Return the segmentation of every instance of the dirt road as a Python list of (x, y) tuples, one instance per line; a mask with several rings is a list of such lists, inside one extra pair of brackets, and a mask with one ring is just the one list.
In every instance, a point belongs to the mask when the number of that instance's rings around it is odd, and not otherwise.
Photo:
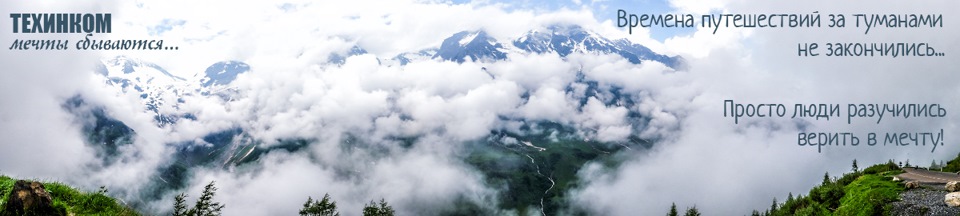
[(923, 169), (904, 168), (905, 173), (898, 175), (898, 177), (907, 181), (919, 181), (920, 183), (937, 184), (944, 184), (950, 181), (960, 181), (960, 175), (954, 173), (950, 173), (935, 171), (931, 171)]

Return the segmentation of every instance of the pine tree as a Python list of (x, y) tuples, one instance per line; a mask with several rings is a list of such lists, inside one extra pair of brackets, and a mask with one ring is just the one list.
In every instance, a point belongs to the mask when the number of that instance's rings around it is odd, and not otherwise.
[(173, 216), (185, 216), (187, 212), (187, 207), (185, 203), (185, 200), (186, 196), (183, 192), (175, 197), (175, 201), (174, 208)]
[(218, 202), (214, 202), (213, 198), (217, 189), (213, 181), (206, 185), (200, 197), (192, 208), (188, 209), (185, 203), (186, 194), (181, 193), (175, 197), (174, 211), (173, 216), (219, 216), (224, 206)]
[(760, 216), (762, 215), (758, 212), (760, 211), (754, 210), (753, 211), (751, 215), (752, 216)]
[(384, 199), (380, 200), (379, 205), (373, 201), (372, 201), (363, 208), (363, 216), (393, 216), (395, 212), (392, 207), (387, 204)]
[(211, 216), (220, 215), (220, 212), (224, 206), (218, 202), (213, 202), (213, 198), (217, 189), (214, 185), (215, 181), (211, 181), (209, 184), (204, 187), (204, 190), (192, 209), (189, 212), (193, 214), (189, 214), (187, 215), (204, 216)]
[(857, 161), (855, 158), (852, 163), (852, 172), (856, 173), (857, 171), (858, 173), (858, 168)]
[(671, 205), (670, 210), (667, 215), (670, 216), (678, 216), (678, 211), (676, 207), (675, 203), (671, 203), (673, 204)]
[(684, 216), (701, 216), (701, 214), (698, 209), (697, 209), (695, 205), (694, 207), (688, 208)]
[(830, 183), (830, 179), (828, 171), (827, 173), (826, 171), (823, 179), (822, 185), (826, 185)]
[(321, 200), (317, 201), (312, 199), (312, 197), (308, 197), (308, 199), (299, 213), (302, 216), (340, 216), (336, 209), (337, 207), (335, 201), (332, 201), (329, 194), (325, 194)]
[(768, 215), (776, 215), (776, 213), (778, 210), (778, 203), (775, 197), (774, 196), (771, 207)]

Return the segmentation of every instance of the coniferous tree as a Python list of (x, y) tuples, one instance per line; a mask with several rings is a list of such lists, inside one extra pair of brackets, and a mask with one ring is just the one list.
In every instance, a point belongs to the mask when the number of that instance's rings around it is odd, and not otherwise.
[(695, 207), (697, 206), (693, 206), (693, 207), (687, 209), (687, 210), (684, 216), (701, 216), (701, 214), (697, 208)]
[(187, 209), (185, 202), (186, 195), (182, 193), (175, 197), (174, 211), (173, 216), (219, 216), (225, 205), (213, 201), (214, 196), (217, 189), (214, 185), (213, 181), (204, 187), (204, 190), (200, 197), (192, 208)]
[(674, 202), (671, 206), (669, 211), (667, 215), (670, 216), (678, 216), (678, 211)]
[(175, 197), (175, 201), (174, 208), (173, 216), (186, 216), (188, 210), (186, 205), (185, 202), (186, 195), (183, 192)]
[(190, 214), (188, 215), (203, 216), (209, 216), (220, 215), (220, 212), (224, 206), (218, 202), (214, 202), (213, 198), (217, 189), (214, 185), (215, 182), (211, 181), (209, 184), (204, 187), (204, 190), (199, 198), (190, 212), (194, 214)]
[(855, 158), (852, 163), (852, 172), (854, 172), (854, 173), (858, 171), (858, 168), (857, 161)]
[(392, 207), (387, 204), (383, 198), (378, 204), (372, 201), (363, 208), (363, 216), (393, 216), (395, 212)]
[(321, 200), (312, 200), (312, 197), (308, 197), (307, 201), (303, 206), (299, 213), (302, 216), (340, 216), (336, 209), (336, 202), (331, 200), (329, 194), (325, 194)]
[(775, 214), (778, 210), (778, 204), (776, 199), (774, 196), (772, 203), (771, 208), (770, 206), (770, 211), (768, 215), (775, 215)]

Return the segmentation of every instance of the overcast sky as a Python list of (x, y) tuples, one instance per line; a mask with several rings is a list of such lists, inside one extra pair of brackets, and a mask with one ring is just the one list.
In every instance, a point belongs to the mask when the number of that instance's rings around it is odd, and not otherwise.
[[(190, 188), (195, 195), (206, 182), (217, 180), (226, 215), (294, 214), (306, 196), (334, 195), (342, 209), (359, 210), (366, 201), (385, 197), (403, 214), (431, 214), (441, 210), (459, 196), (492, 207), (497, 189), (486, 186), (480, 173), (458, 159), (459, 143), (484, 137), (492, 129), (511, 129), (516, 123), (498, 117), (564, 122), (594, 133), (582, 135), (614, 142), (632, 134), (661, 139), (652, 150), (639, 152), (618, 168), (610, 170), (591, 164), (581, 171), (582, 187), (572, 192), (574, 204), (600, 215), (660, 215), (674, 202), (682, 208), (695, 205), (708, 215), (737, 215), (767, 207), (774, 196), (783, 201), (787, 193), (800, 194), (819, 183), (824, 171), (836, 175), (848, 170), (854, 158), (863, 166), (895, 159), (926, 166), (932, 160), (951, 160), (960, 150), (954, 137), (960, 132), (954, 110), (960, 106), (960, 64), (952, 57), (960, 48), (957, 9), (960, 2), (944, 0), (915, 2), (891, 1), (852, 2), (820, 1), (680, 0), (658, 1), (467, 1), (442, 2), (362, 1), (237, 2), (233, 1), (50, 2), (0, 3), (0, 11), (39, 13), (60, 12), (113, 13), (113, 33), (96, 35), (100, 39), (162, 38), (179, 51), (1, 51), (5, 69), (0, 72), (0, 173), (19, 177), (61, 180), (90, 188), (106, 185), (132, 197), (158, 166), (169, 163), (172, 143), (195, 140), (209, 133), (237, 126), (270, 145), (278, 138), (309, 138), (316, 140), (306, 152), (270, 154), (261, 159), (256, 169), (235, 171), (215, 169), (195, 171)], [(567, 56), (510, 54), (509, 60), (493, 63), (416, 62), (403, 67), (380, 66), (378, 59), (436, 46), (455, 32), (481, 29), (505, 43), (529, 31), (558, 23), (579, 25), (610, 38), (627, 38), (661, 53), (683, 56), (690, 65), (687, 70), (675, 71), (658, 64), (633, 65), (613, 55), (575, 55)], [(116, 93), (91, 71), (98, 59), (124, 55), (160, 65), (175, 75), (192, 79), (214, 62), (239, 59), (253, 68), (232, 84), (247, 96), (234, 101), (191, 96), (178, 111), (197, 113), (198, 119), (158, 128), (135, 95)], [(818, 28), (718, 29), (634, 29), (633, 35), (616, 26), (616, 10), (621, 8), (633, 13), (690, 13), (700, 22), (700, 13), (820, 13), (823, 26), (828, 23), (827, 14), (846, 13), (847, 28)], [(841, 104), (841, 114), (846, 114), (846, 103), (940, 103), (948, 112), (944, 118), (886, 118), (880, 123), (867, 119), (847, 124), (845, 116), (828, 120), (750, 117), (737, 124), (723, 116), (723, 100), (747, 103), (783, 103), (791, 112), (795, 103)], [(100, 166), (79, 130), (84, 121), (61, 109), (60, 103), (73, 95), (83, 95), (138, 132), (134, 146), (124, 150), (124, 163)], [(944, 130), (945, 144), (931, 153), (929, 146), (866, 146), (817, 149), (797, 146), (797, 132), (935, 132)], [(929, 43), (946, 57), (797, 57), (797, 43), (886, 42)], [(578, 67), (590, 78), (643, 96), (636, 106), (607, 106), (595, 100), (577, 108), (580, 99), (564, 94), (564, 88), (575, 80)], [(943, 28), (878, 28), (865, 35), (850, 14), (943, 14)], [(388, 157), (365, 151), (346, 152), (336, 147), (346, 133), (365, 134), (363, 141), (388, 149)], [(12, 34), (10, 21), (0, 23), (1, 43), (30, 38), (80, 40), (81, 34)], [(342, 53), (357, 44), (371, 53), (349, 58), (343, 66), (324, 65), (331, 53)], [(388, 136), (424, 136), (413, 150), (403, 150), (389, 142)], [(635, 111), (649, 118), (642, 128), (628, 120), (626, 110)], [(343, 169), (360, 173), (348, 180), (337, 176)], [(156, 212), (168, 209), (172, 201), (155, 203)], [(347, 216), (358, 212), (341, 210)]]

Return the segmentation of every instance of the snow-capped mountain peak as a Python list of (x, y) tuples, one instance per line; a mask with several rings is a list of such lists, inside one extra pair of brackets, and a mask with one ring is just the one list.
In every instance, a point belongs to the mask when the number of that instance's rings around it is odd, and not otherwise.
[(107, 85), (113, 86), (117, 88), (117, 92), (121, 94), (133, 94), (139, 96), (146, 109), (157, 114), (156, 119), (159, 125), (169, 123), (169, 118), (162, 113), (175, 112), (179, 100), (186, 92), (185, 90), (189, 84), (186, 79), (172, 74), (158, 65), (137, 59), (124, 56), (118, 56), (116, 57), (102, 60), (97, 69), (98, 73), (104, 76)]
[(205, 70), (204, 75), (200, 80), (201, 85), (204, 87), (208, 87), (214, 85), (226, 85), (233, 81), (240, 74), (249, 70), (250, 70), (250, 66), (245, 63), (237, 61), (221, 61), (214, 64), (210, 66)]
[(546, 29), (550, 32), (542, 32), (534, 30), (530, 31), (513, 41), (513, 45), (518, 48), (525, 51), (535, 53), (544, 53), (553, 52), (563, 57), (573, 53), (617, 54), (635, 64), (639, 64), (645, 61), (655, 61), (663, 63), (669, 67), (676, 68), (680, 65), (682, 60), (678, 57), (671, 57), (655, 53), (651, 50), (639, 44), (636, 44), (626, 39), (611, 40), (600, 35), (592, 31), (587, 30), (579, 26), (559, 26), (551, 26)]
[(145, 86), (170, 85), (179, 82), (185, 81), (185, 79), (174, 75), (157, 65), (152, 63), (144, 62), (138, 59), (129, 58), (125, 56), (119, 56), (114, 58), (101, 61), (103, 65), (101, 73), (105, 75), (112, 80), (128, 80), (134, 82), (141, 83)]
[(464, 37), (459, 41), (460, 46), (465, 46), (474, 40), (477, 36), (481, 34), (481, 32), (472, 32), (474, 33), (470, 33)]
[(470, 32), (468, 31), (462, 31), (444, 40), (439, 49), (433, 58), (438, 58), (444, 60), (454, 61), (460, 63), (467, 61), (494, 60), (501, 60), (506, 59), (506, 54), (504, 50), (504, 46), (496, 42), (496, 40), (483, 31)]
[(656, 53), (642, 45), (634, 43), (626, 39), (611, 40), (597, 33), (576, 25), (557, 25), (547, 27), (546, 31), (532, 30), (515, 39), (509, 44), (502, 44), (483, 31), (464, 31), (456, 33), (445, 39), (438, 48), (427, 49), (417, 52), (402, 53), (394, 57), (393, 60), (403, 65), (417, 59), (436, 59), (461, 63), (467, 61), (495, 61), (507, 59), (507, 53), (555, 53), (562, 57), (575, 53), (608, 54), (616, 54), (635, 64), (640, 64), (645, 61), (653, 61), (660, 62), (669, 67), (679, 69), (682, 65), (682, 59), (678, 57), (672, 57)]
[(180, 115), (178, 105), (183, 102), (182, 98), (186, 95), (195, 94), (218, 94), (225, 91), (231, 82), (240, 74), (250, 70), (250, 66), (243, 62), (237, 61), (222, 61), (213, 64), (190, 80), (172, 74), (163, 68), (155, 64), (137, 59), (124, 56), (118, 56), (113, 58), (103, 59), (96, 69), (98, 73), (104, 76), (107, 85), (115, 87), (120, 94), (133, 94), (139, 96), (145, 109), (155, 114), (155, 119), (160, 126), (176, 122)]

